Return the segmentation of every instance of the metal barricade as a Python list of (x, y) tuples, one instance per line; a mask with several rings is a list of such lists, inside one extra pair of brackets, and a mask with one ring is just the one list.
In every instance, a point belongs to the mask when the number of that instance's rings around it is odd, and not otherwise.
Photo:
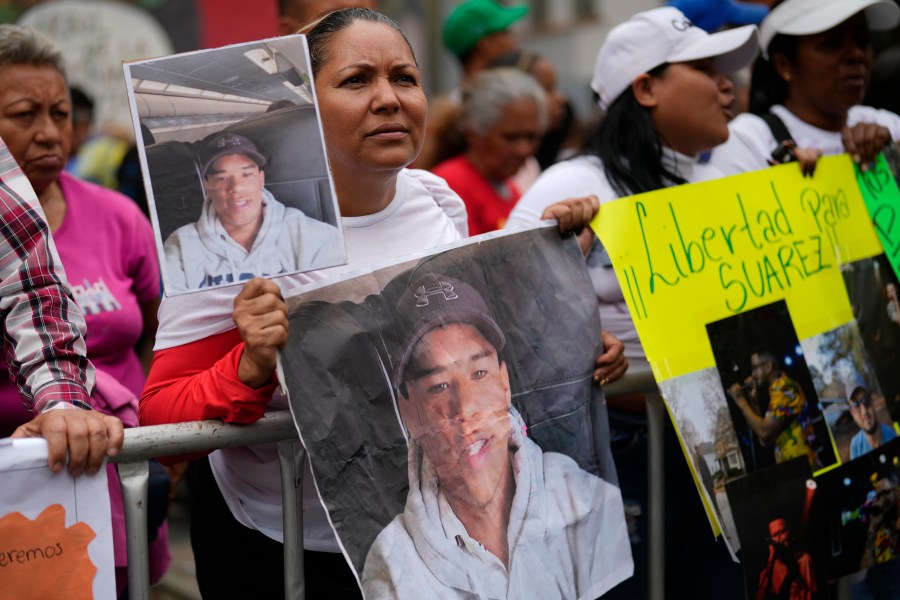
[[(302, 465), (305, 453), (289, 411), (282, 411), (267, 414), (253, 425), (230, 425), (218, 420), (201, 421), (126, 429), (122, 451), (111, 462), (117, 463), (122, 489), (127, 533), (129, 599), (134, 600), (149, 600), (149, 565), (146, 503), (149, 477), (148, 458), (199, 453), (225, 448), (277, 442), (283, 488), (285, 589), (285, 597), (294, 600), (303, 600), (304, 594), (302, 532)], [(648, 457), (649, 496), (648, 549), (649, 597), (653, 600), (662, 600), (664, 594), (663, 483), (663, 425), (665, 410), (650, 369), (635, 369), (628, 372), (622, 379), (606, 386), (605, 392), (608, 396), (631, 393), (646, 393), (649, 446)]]
[(648, 599), (653, 600), (663, 600), (665, 587), (664, 522), (664, 433), (665, 408), (650, 367), (639, 368), (631, 368), (623, 378), (606, 386), (604, 390), (606, 396), (635, 393), (644, 393), (647, 418), (648, 452), (648, 585)]
[(283, 486), (283, 495), (285, 542), (285, 564), (302, 568), (285, 568), (286, 590), (290, 590), (289, 598), (303, 599), (301, 482), (302, 448), (296, 428), (288, 410), (268, 414), (255, 423), (247, 425), (228, 425), (219, 420), (201, 421), (126, 429), (122, 451), (111, 461), (117, 463), (122, 490), (127, 532), (128, 574), (129, 599), (134, 600), (149, 600), (149, 562), (146, 506), (149, 474), (148, 459), (156, 457), (200, 453), (222, 448), (237, 447), (269, 443), (278, 443)]

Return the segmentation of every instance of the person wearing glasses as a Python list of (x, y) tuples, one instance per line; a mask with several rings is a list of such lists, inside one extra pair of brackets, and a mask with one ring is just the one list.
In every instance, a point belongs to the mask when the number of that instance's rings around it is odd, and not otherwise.
[(858, 386), (853, 389), (849, 400), (850, 412), (854, 421), (860, 429), (851, 440), (850, 449), (850, 456), (851, 460), (863, 455), (897, 437), (896, 432), (890, 426), (878, 422), (873, 405), (870, 392), (864, 386)]

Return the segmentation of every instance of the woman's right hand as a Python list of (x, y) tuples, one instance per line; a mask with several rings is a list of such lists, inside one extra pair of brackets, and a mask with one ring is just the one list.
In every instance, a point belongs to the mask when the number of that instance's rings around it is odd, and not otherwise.
[(852, 127), (845, 127), (841, 132), (842, 139), (845, 149), (851, 156), (854, 162), (859, 165), (861, 171), (866, 172), (876, 157), (883, 149), (885, 145), (891, 142), (891, 133), (886, 127), (872, 123), (859, 123)]
[(238, 367), (238, 375), (241, 381), (249, 387), (257, 389), (270, 383), (275, 370), (277, 351), (285, 346), (288, 334), (287, 310), (279, 287), (268, 279), (254, 278), (246, 283), (234, 302), (233, 318), (244, 341), (244, 349)]

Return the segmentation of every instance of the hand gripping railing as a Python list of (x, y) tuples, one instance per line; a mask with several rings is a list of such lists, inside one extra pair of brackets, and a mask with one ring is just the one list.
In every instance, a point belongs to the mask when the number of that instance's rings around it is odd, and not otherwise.
[[(285, 597), (292, 600), (302, 600), (304, 596), (302, 537), (302, 465), (304, 452), (289, 411), (282, 411), (267, 414), (257, 422), (249, 425), (230, 425), (218, 420), (201, 421), (126, 429), (122, 451), (111, 461), (117, 463), (122, 489), (127, 531), (129, 599), (134, 600), (149, 600), (149, 562), (146, 506), (149, 474), (148, 458), (201, 453), (217, 449), (277, 442), (283, 486)], [(662, 600), (664, 591), (663, 486), (663, 430), (664, 408), (651, 372), (646, 368), (631, 370), (621, 379), (604, 387), (607, 396), (630, 393), (646, 393), (649, 447), (648, 454), (649, 503), (648, 544), (649, 599)]]

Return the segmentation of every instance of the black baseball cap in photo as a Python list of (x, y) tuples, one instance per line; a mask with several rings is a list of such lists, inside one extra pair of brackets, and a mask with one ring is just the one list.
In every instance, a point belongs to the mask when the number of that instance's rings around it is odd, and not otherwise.
[(234, 154), (242, 154), (250, 158), (261, 168), (266, 164), (266, 159), (258, 150), (255, 144), (247, 138), (239, 134), (227, 132), (221, 132), (210, 137), (203, 143), (200, 154), (202, 170), (201, 174), (205, 177), (210, 166), (218, 159), (224, 156)]
[(481, 294), (472, 285), (452, 277), (436, 273), (427, 273), (415, 278), (403, 292), (397, 302), (395, 314), (399, 341), (399, 354), (394, 362), (393, 385), (399, 389), (404, 380), (404, 372), (415, 346), (423, 336), (436, 327), (457, 323), (474, 325), (499, 354), (505, 345), (505, 338)]

